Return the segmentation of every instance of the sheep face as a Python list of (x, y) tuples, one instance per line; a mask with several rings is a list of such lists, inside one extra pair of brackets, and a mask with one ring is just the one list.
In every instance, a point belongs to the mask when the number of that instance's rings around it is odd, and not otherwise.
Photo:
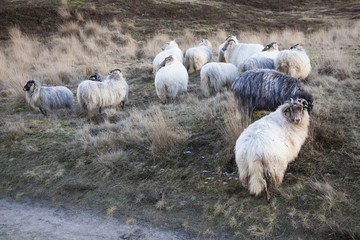
[(273, 42), (269, 44), (265, 46), (266, 47), (262, 50), (263, 52), (266, 51), (279, 50), (279, 45), (275, 42)]
[(29, 80), (23, 88), (24, 91), (32, 91), (34, 89), (35, 85), (35, 81), (33, 80)]
[(98, 73), (94, 73), (89, 76), (89, 80), (101, 82), (101, 77)]
[(167, 57), (166, 57), (160, 65), (160, 67), (163, 67), (167, 65), (168, 64), (172, 63), (174, 60), (173, 56), (171, 55)]
[(226, 50), (231, 48), (231, 46), (236, 44), (235, 40), (231, 39), (228, 39), (226, 43), (222, 49), (222, 51), (226, 51)]
[(303, 51), (304, 51), (304, 49), (300, 44), (296, 44), (292, 46), (291, 45), (290, 50)]
[(296, 124), (300, 124), (302, 119), (304, 115), (304, 111), (307, 111), (309, 107), (307, 101), (304, 99), (296, 99), (295, 102), (292, 98), (290, 102), (286, 102), (289, 104), (283, 108), (283, 113), (288, 122)]
[(172, 48), (176, 46), (177, 46), (176, 40), (175, 39), (171, 41), (166, 43), (166, 44), (161, 47), (161, 48), (163, 51), (167, 49)]
[(212, 47), (211, 42), (206, 38), (204, 39), (202, 39), (199, 44), (199, 46), (205, 46)]
[(113, 69), (115, 70), (111, 70), (109, 73), (109, 74), (113, 74), (113, 73), (117, 72), (118, 75), (119, 73), (120, 75), (121, 71), (120, 69)]

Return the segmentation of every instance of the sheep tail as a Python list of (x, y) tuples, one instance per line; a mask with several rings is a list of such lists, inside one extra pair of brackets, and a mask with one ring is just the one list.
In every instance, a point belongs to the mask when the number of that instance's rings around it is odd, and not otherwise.
[(264, 167), (263, 163), (259, 158), (258, 160), (252, 161), (249, 162), (249, 166), (248, 173), (250, 177), (249, 180), (249, 190), (251, 194), (253, 194), (257, 195), (261, 193), (263, 191), (264, 187), (267, 189), (267, 184), (265, 179), (264, 178)]
[(209, 97), (210, 93), (210, 80), (207, 74), (204, 74), (204, 76), (201, 76), (201, 86), (202, 92), (204, 96), (205, 97)]

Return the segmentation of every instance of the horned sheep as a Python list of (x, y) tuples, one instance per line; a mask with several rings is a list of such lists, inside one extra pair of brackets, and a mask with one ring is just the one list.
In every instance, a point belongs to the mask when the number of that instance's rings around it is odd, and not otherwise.
[(165, 58), (171, 55), (173, 58), (181, 63), (183, 63), (184, 59), (183, 53), (176, 42), (176, 40), (173, 40), (168, 42), (163, 46), (161, 47), (162, 51), (156, 55), (153, 61), (153, 73), (156, 77), (157, 72), (160, 68), (161, 63), (163, 62)]
[(232, 39), (236, 42), (234, 43), (238, 43), (238, 41), (236, 37), (237, 36), (229, 35), (225, 40), (218, 48), (218, 55), (217, 62), (226, 62), (224, 56), (224, 51), (223, 49), (225, 45), (229, 39)]
[(304, 79), (310, 74), (311, 70), (311, 66), (310, 59), (306, 52), (302, 46), (298, 44), (296, 44), (289, 49), (291, 50), (284, 50), (280, 52), (275, 60), (275, 64), (276, 70), (292, 76), (293, 77), (300, 79)]
[(253, 55), (253, 54), (261, 52), (264, 48), (264, 46), (260, 44), (251, 44), (239, 43), (233, 39), (228, 39), (222, 50), (224, 51), (224, 55), (225, 61), (229, 63), (233, 63), (235, 66), (239, 66), (239, 64), (243, 62), (246, 59)]
[(87, 115), (91, 117), (91, 109), (98, 106), (100, 115), (102, 107), (110, 106), (114, 105), (118, 106), (119, 104), (123, 109), (125, 104), (128, 100), (128, 85), (121, 72), (118, 68), (110, 72), (103, 82), (88, 80), (83, 81), (78, 85), (77, 92), (77, 98), (79, 103)]
[(167, 102), (171, 99), (175, 99), (178, 93), (187, 91), (188, 79), (189, 78), (188, 73), (185, 67), (179, 62), (174, 60), (174, 56), (169, 56), (162, 62), (161, 67), (155, 77), (155, 83), (156, 91), (157, 95), (162, 101)]
[(212, 47), (211, 42), (207, 39), (202, 39), (200, 42), (198, 47), (195, 47), (187, 49), (185, 53), (184, 64), (184, 65), (190, 74), (191, 73), (195, 71), (200, 71), (202, 67), (202, 66), (211, 61), (213, 55), (212, 52)]
[(34, 108), (39, 108), (42, 114), (46, 116), (54, 109), (65, 108), (71, 110), (72, 106), (73, 98), (73, 94), (67, 87), (63, 86), (58, 86), (46, 87), (42, 86), (40, 82), (36, 80), (29, 80), (23, 88), (26, 93), (26, 101)]
[(265, 189), (267, 202), (270, 202), (271, 192), (272, 188), (278, 188), (282, 181), (288, 164), (297, 157), (300, 150), (308, 135), (309, 121), (308, 104), (305, 99), (290, 100), (278, 107), (276, 111), (256, 121), (247, 127), (236, 141), (235, 150), (235, 158), (239, 173), (239, 178), (243, 186), (249, 188), (250, 194), (258, 195)]
[(305, 90), (302, 82), (295, 78), (275, 70), (267, 69), (257, 69), (244, 72), (235, 80), (232, 86), (232, 90), (240, 111), (248, 110), (249, 115), (255, 110), (264, 110), (273, 111), (287, 100), (291, 98), (304, 98), (309, 104), (309, 110), (310, 112), (313, 100), (312, 95)]
[(212, 62), (204, 65), (201, 70), (200, 75), (201, 82), (200, 83), (200, 87), (204, 96), (207, 97), (210, 95), (210, 91), (212, 88), (215, 92), (219, 92), (223, 86), (227, 86), (229, 90), (237, 76), (237, 70), (236, 66), (230, 63), (224, 63)]

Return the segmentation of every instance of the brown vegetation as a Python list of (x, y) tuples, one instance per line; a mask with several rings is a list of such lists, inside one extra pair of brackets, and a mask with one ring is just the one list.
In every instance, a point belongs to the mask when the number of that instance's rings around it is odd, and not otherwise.
[[(70, 201), (76, 204), (102, 206), (107, 214), (113, 216), (124, 214), (130, 219), (146, 220), (156, 224), (166, 223), (169, 228), (180, 228), (203, 237), (246, 238), (314, 238), (318, 239), (357, 238), (360, 219), (358, 202), (360, 197), (359, 186), (359, 118), (360, 64), (358, 42), (360, 33), (358, 21), (331, 23), (332, 27), (311, 31), (303, 31), (308, 24), (298, 29), (275, 27), (279, 23), (270, 24), (270, 30), (235, 32), (240, 42), (253, 42), (265, 44), (275, 41), (284, 49), (301, 42), (310, 57), (313, 69), (305, 85), (314, 98), (314, 110), (311, 115), (310, 135), (299, 156), (290, 166), (281, 187), (274, 194), (272, 204), (266, 205), (264, 200), (251, 196), (240, 185), (232, 156), (235, 142), (240, 133), (251, 122), (237, 113), (231, 93), (222, 93), (210, 98), (203, 98), (199, 88), (199, 75), (190, 75), (188, 93), (181, 95), (173, 104), (162, 105), (156, 96), (152, 73), (152, 60), (165, 42), (175, 38), (184, 52), (188, 47), (196, 46), (205, 33), (212, 43), (215, 61), (218, 47), (233, 30), (233, 24), (228, 25), (229, 31), (219, 30), (215, 22), (224, 17), (223, 12), (205, 17), (212, 29), (196, 29), (198, 25), (169, 29), (164, 20), (172, 17), (165, 4), (149, 1), (134, 1), (134, 12), (143, 11), (146, 16), (137, 20), (133, 26), (122, 19), (114, 20), (100, 9), (93, 6), (87, 10), (97, 14), (95, 20), (89, 21), (89, 14), (65, 4), (56, 12), (60, 16), (52, 33), (46, 36), (28, 35), (22, 26), (9, 28), (8, 38), (0, 52), (0, 140), (0, 197), (9, 196), (19, 199), (26, 197), (48, 199), (54, 202)], [(105, 74), (113, 68), (120, 68), (129, 82), (129, 103), (122, 112), (110, 108), (94, 119), (82, 118), (76, 112), (69, 117), (61, 112), (47, 119), (24, 103), (23, 85), (30, 79), (40, 80), (45, 85), (65, 85), (75, 93), (78, 84), (94, 72)], [(192, 23), (204, 24), (200, 17), (218, 6), (210, 5), (196, 10), (179, 2), (180, 15), (191, 9), (204, 12), (197, 20), (190, 14)], [(149, 20), (162, 10), (162, 25), (153, 20), (152, 30), (142, 29), (147, 37), (138, 38), (142, 21)], [(273, 15), (274, 21), (288, 21), (279, 17), (280, 10)], [(166, 191), (166, 198), (158, 198), (159, 191)], [(223, 1), (221, 6), (230, 6), (234, 1)], [(267, 112), (255, 112), (257, 119)], [(234, 9), (242, 9), (244, 5), (238, 4)], [(124, 9), (131, 7), (124, 1)], [(151, 2), (155, 8), (146, 7)]]

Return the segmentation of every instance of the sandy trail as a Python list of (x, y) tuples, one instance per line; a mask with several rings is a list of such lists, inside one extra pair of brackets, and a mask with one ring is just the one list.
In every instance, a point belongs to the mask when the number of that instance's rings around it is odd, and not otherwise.
[(25, 203), (19, 203), (12, 200), (4, 199), (0, 199), (0, 239), (40, 239), (63, 240), (74, 239), (78, 240), (101, 239), (129, 239), (133, 240), (138, 239), (161, 240), (190, 239), (190, 237), (179, 233), (154, 228), (150, 228), (137, 225), (125, 225), (120, 223), (117, 219), (109, 217), (101, 217), (89, 212), (77, 210), (68, 210), (32, 205)]

